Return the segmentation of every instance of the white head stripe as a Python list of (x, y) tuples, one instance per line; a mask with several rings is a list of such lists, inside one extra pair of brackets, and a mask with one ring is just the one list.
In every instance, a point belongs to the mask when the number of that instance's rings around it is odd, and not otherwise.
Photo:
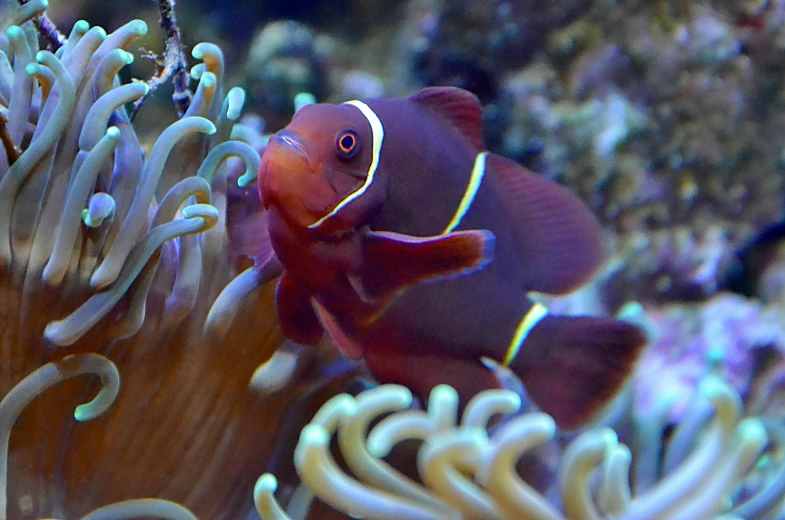
[(487, 152), (481, 152), (476, 156), (475, 161), (466, 190), (452, 219), (442, 234), (446, 234), (452, 231), (458, 226), (470, 207), (477, 193), (485, 173)]
[(357, 107), (370, 124), (372, 132), (372, 158), (365, 182), (359, 189), (349, 195), (334, 207), (332, 211), (314, 223), (308, 226), (311, 229), (316, 228), (338, 212), (342, 208), (352, 201), (360, 196), (366, 191), (373, 181), (379, 163), (380, 155), (384, 133), (384, 129), (382, 123), (372, 109), (363, 102), (356, 100), (343, 103)]

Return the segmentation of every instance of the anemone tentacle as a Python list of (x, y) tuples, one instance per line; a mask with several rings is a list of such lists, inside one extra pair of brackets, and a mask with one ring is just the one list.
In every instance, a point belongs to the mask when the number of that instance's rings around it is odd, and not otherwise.
[[(631, 451), (610, 427), (592, 427), (571, 440), (560, 459), (558, 482), (561, 510), (540, 490), (523, 480), (516, 467), (524, 455), (556, 440), (556, 425), (550, 416), (537, 412), (514, 416), (488, 429), (488, 418), (496, 413), (508, 413), (520, 407), (520, 398), (508, 389), (482, 392), (469, 400), (459, 425), (454, 406), (454, 389), (442, 386), (432, 390), (427, 411), (409, 410), (412, 394), (397, 385), (383, 385), (360, 393), (356, 398), (343, 393), (329, 400), (302, 431), (293, 459), (303, 483), (319, 498), (344, 513), (380, 520), (390, 518), (477, 518), (557, 520), (633, 520), (714, 518), (723, 513), (729, 518), (765, 518), (781, 509), (785, 470), (780, 469), (769, 485), (733, 508), (731, 502), (738, 499), (734, 489), (741, 485), (767, 444), (767, 430), (772, 431), (778, 443), (782, 440), (781, 424), (750, 417), (742, 419), (741, 400), (737, 392), (716, 376), (709, 376), (700, 387), (701, 394), (711, 404), (712, 414), (694, 451), (652, 488), (636, 495), (630, 480)], [(390, 453), (394, 445), (411, 438), (424, 440), (416, 455), (417, 469), (426, 489), (419, 490), (400, 478), (395, 468), (380, 459)], [(254, 494), (257, 511), (263, 520), (290, 519), (275, 499), (277, 480), (268, 473), (258, 479)], [(341, 469), (328, 448), (332, 435), (338, 435), (340, 453), (351, 474)], [(310, 507), (311, 501), (304, 503), (289, 502), (290, 510)], [(367, 432), (369, 423), (390, 412), (387, 416)]]
[[(224, 344), (241, 346), (236, 355), (227, 357), (219, 342), (207, 343), (203, 335), (204, 322), (218, 295), (242, 270), (227, 244), (226, 203), (229, 186), (224, 176), (236, 165), (249, 172), (259, 167), (258, 150), (232, 137), (246, 97), (241, 89), (223, 89), (223, 56), (215, 45), (202, 45), (197, 55), (206, 62), (191, 114), (170, 124), (145, 152), (151, 132), (144, 127), (146, 108), (132, 124), (124, 104), (147, 93), (145, 83), (123, 84), (117, 74), (133, 61), (131, 45), (147, 33), (147, 24), (136, 19), (110, 33), (81, 21), (75, 23), (64, 45), (54, 53), (39, 50), (33, 24), (4, 26), (0, 39), (0, 110), (13, 137), (13, 149), (0, 160), (0, 397), (27, 374), (62, 353), (52, 345), (69, 343), (71, 351), (99, 351), (118, 363), (135, 395), (119, 397), (119, 408), (131, 411), (120, 419), (121, 424), (154, 424), (193, 431), (201, 426), (191, 420), (203, 413), (171, 414), (169, 405), (185, 409), (242, 406), (258, 418), (271, 415), (247, 387), (254, 368), (265, 361), (281, 338), (268, 307), (254, 322), (266, 339), (261, 349), (253, 339), (227, 329)], [(58, 416), (49, 394), (31, 405), (19, 419), (26, 436), (11, 439), (9, 466), (16, 478), (9, 482), (9, 515), (19, 511), (18, 498), (30, 492), (25, 470), (36, 467), (48, 480), (34, 480), (40, 492), (34, 507), (42, 516), (83, 516), (94, 497), (100, 504), (147, 494), (139, 491), (123, 497), (94, 491), (118, 476), (104, 473), (105, 458), (131, 456), (139, 469), (165, 444), (168, 453), (173, 439), (153, 433), (139, 446), (130, 428), (105, 424), (110, 440), (92, 444), (101, 457), (86, 456), (71, 446), (63, 452), (56, 447), (81, 434), (64, 423), (65, 433), (54, 443), (43, 443), (41, 456), (29, 457), (26, 444), (46, 439), (49, 431), (30, 426)], [(231, 485), (211, 486), (211, 497), (195, 495), (203, 515), (215, 513), (214, 491), (239, 503), (250, 498)], [(193, 450), (219, 459), (226, 451), (200, 441), (195, 443), (176, 440), (180, 453)], [(263, 301), (223, 308), (222, 314), (236, 313), (246, 328), (254, 308), (267, 306), (268, 290)], [(43, 10), (45, 1), (33, 0), (11, 17), (20, 24)], [(204, 439), (249, 437), (244, 426), (230, 433), (207, 429)], [(219, 471), (244, 474), (250, 488), (257, 475), (243, 463)], [(86, 468), (93, 468), (92, 488), (79, 488), (86, 480), (67, 477)], [(132, 370), (140, 360), (155, 356), (171, 360), (151, 362), (146, 373)], [(78, 489), (80, 499), (61, 502), (58, 497)], [(72, 395), (80, 385), (65, 384), (63, 395)], [(204, 400), (191, 390), (200, 379)], [(172, 396), (171, 403), (160, 397), (161, 385)], [(188, 364), (172, 362), (188, 354)]]
[(7, 496), (6, 492), (8, 468), (8, 448), (12, 426), (25, 407), (36, 397), (49, 388), (58, 384), (65, 380), (87, 374), (94, 374), (100, 377), (101, 387), (96, 397), (88, 403), (79, 405), (74, 412), (74, 417), (79, 421), (89, 421), (103, 414), (112, 404), (118, 395), (120, 383), (118, 371), (114, 364), (103, 356), (93, 354), (69, 355), (58, 362), (46, 364), (29, 375), (13, 388), (0, 402), (0, 520), (6, 520)]

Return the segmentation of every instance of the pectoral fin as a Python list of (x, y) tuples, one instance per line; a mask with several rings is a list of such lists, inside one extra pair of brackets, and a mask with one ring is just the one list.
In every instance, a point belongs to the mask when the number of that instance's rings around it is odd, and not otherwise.
[(276, 304), (280, 326), (284, 335), (288, 338), (298, 343), (308, 345), (317, 343), (321, 338), (324, 332), (311, 304), (309, 297), (288, 274), (284, 273), (279, 280), (276, 290)]
[(359, 295), (365, 300), (379, 299), (391, 296), (407, 287), (440, 279), (467, 274), (481, 269), (492, 260), (496, 237), (488, 230), (469, 230), (428, 237), (418, 237), (391, 232), (371, 231), (363, 238), (363, 263), (362, 270), (352, 283)]

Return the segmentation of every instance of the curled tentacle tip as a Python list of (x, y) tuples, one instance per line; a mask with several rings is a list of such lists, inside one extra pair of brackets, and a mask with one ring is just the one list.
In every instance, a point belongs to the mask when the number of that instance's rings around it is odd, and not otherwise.
[(699, 389), (700, 392), (709, 399), (712, 400), (732, 393), (732, 389), (719, 377), (712, 375), (706, 377), (700, 382)]
[(616, 445), (613, 449), (613, 456), (620, 459), (626, 463), (627, 465), (631, 463), (632, 459), (632, 454), (630, 449), (626, 444), (621, 443)]
[(766, 428), (760, 420), (756, 418), (746, 418), (737, 426), (737, 431), (743, 443), (755, 445), (761, 445), (766, 443), (768, 439)]
[(196, 59), (202, 60), (206, 55), (211, 53), (214, 49), (218, 49), (216, 45), (208, 42), (199, 42), (192, 50), (192, 56)]
[(134, 59), (134, 55), (132, 53), (119, 49), (121, 51), (121, 55), (126, 64), (130, 64), (133, 63)]
[(208, 71), (204, 71), (198, 79), (199, 79), (200, 84), (207, 88), (211, 88), (216, 85), (217, 79), (214, 73)]
[(90, 27), (89, 23), (85, 20), (78, 20), (74, 25), (72, 29), (74, 32), (83, 34), (87, 32), (88, 31)]
[(254, 487), (254, 494), (273, 494), (277, 490), (278, 482), (275, 476), (269, 473), (266, 473), (259, 477)]
[(495, 389), (484, 392), (473, 397), (470, 401), (471, 404), (484, 405), (489, 400), (494, 400), (499, 399), (504, 401), (505, 407), (508, 410), (504, 413), (512, 413), (518, 411), (522, 405), (522, 399), (520, 395), (513, 390), (501, 389)]
[(301, 433), (299, 442), (304, 445), (325, 447), (329, 445), (330, 441), (330, 435), (326, 429), (322, 426), (317, 424), (309, 424), (304, 427)]
[(41, 277), (43, 282), (49, 286), (52, 287), (58, 286), (62, 281), (64, 277), (64, 273), (61, 269), (56, 272), (52, 269), (50, 262), (49, 264), (48, 262), (44, 269)]
[(75, 408), (74, 417), (78, 422), (86, 422), (94, 419), (102, 415), (115, 399), (116, 394), (105, 401), (98, 403), (92, 402), (80, 405)]
[(183, 208), (182, 213), (185, 218), (191, 218), (198, 217), (217, 221), (219, 217), (219, 213), (216, 207), (209, 204), (194, 204)]
[(79, 422), (86, 422), (92, 419), (94, 416), (90, 409), (89, 410), (89, 405), (79, 405), (74, 412), (74, 418)]
[(366, 444), (366, 448), (373, 458), (382, 459), (388, 455), (389, 455), (395, 445), (390, 438), (379, 435), (375, 435), (367, 439)]
[(268, 394), (275, 392), (285, 386), (291, 379), (297, 366), (298, 358), (297, 353), (278, 349), (268, 361), (258, 367), (254, 372), (249, 383), (249, 387), (261, 393)]
[(604, 428), (601, 432), (601, 438), (607, 449), (612, 448), (617, 445), (619, 440), (618, 435), (613, 429), (609, 428)]
[(97, 228), (103, 223), (105, 219), (113, 215), (115, 211), (115, 202), (112, 196), (103, 192), (98, 192), (93, 195), (89, 202), (88, 208), (82, 211), (82, 220), (86, 226), (93, 228)]
[(202, 76), (206, 70), (204, 63), (200, 63), (193, 66), (190, 71), (190, 74), (193, 79), (199, 81)]
[(522, 420), (532, 421), (530, 422), (534, 427), (550, 437), (554, 437), (557, 431), (557, 426), (554, 420), (550, 415), (543, 413), (537, 413), (524, 416)]
[(366, 448), (368, 452), (372, 457), (381, 459), (387, 456), (391, 452), (392, 447), (389, 443), (384, 440), (374, 437), (373, 439), (369, 438), (367, 442)]
[(130, 27), (134, 34), (141, 36), (146, 35), (148, 31), (148, 27), (147, 23), (142, 20), (138, 19), (132, 21)]
[(358, 410), (358, 406), (355, 398), (348, 394), (339, 394), (330, 399), (331, 405), (344, 416), (355, 416)]
[(24, 32), (19, 26), (15, 25), (11, 25), (6, 29), (6, 34), (9, 39), (15, 39), (19, 38), (24, 37)]
[(328, 400), (316, 414), (312, 418), (309, 424), (331, 429), (336, 428), (344, 419), (356, 416), (358, 412), (359, 405), (354, 397), (346, 393), (342, 393), (334, 396)]
[(240, 188), (245, 188), (256, 181), (258, 177), (258, 173), (254, 171), (255, 172), (247, 172), (238, 178), (237, 183)]
[(49, 4), (49, 1), (47, 0), (41, 0), (40, 4), (43, 9), (47, 8)]
[(172, 124), (167, 130), (171, 130), (175, 128), (177, 132), (185, 133), (190, 132), (197, 132), (209, 135), (215, 134), (217, 130), (212, 121), (204, 117), (198, 116), (188, 116)]
[(45, 339), (58, 346), (65, 347), (72, 345), (78, 338), (72, 336), (68, 334), (63, 320), (56, 320), (48, 323), (45, 328), (44, 333)]
[(37, 63), (30, 63), (26, 65), (24, 70), (27, 75), (31, 76), (35, 76), (41, 74), (42, 70), (42, 66)]
[(99, 290), (104, 288), (113, 282), (116, 278), (116, 274), (109, 272), (108, 268), (101, 269), (105, 266), (102, 263), (94, 272), (90, 279), (90, 286), (92, 289)]
[(239, 87), (233, 87), (227, 95), (228, 104), (227, 113), (227, 118), (234, 121), (238, 119), (242, 111), (245, 102), (246, 94), (245, 90)]
[(413, 400), (413, 396), (410, 390), (406, 387), (399, 385), (385, 385), (384, 387), (391, 397), (395, 399), (396, 403), (402, 407), (408, 408), (412, 406)]
[(434, 387), (431, 392), (429, 397), (429, 401), (444, 401), (444, 400), (457, 402), (459, 398), (456, 390), (451, 385), (441, 384)]

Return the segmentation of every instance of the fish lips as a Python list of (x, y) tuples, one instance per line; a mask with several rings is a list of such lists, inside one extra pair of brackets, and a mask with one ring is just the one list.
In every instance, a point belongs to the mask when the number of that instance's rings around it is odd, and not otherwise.
[(294, 135), (286, 130), (282, 130), (272, 136), (264, 152), (259, 176), (260, 180), (259, 184), (260, 198), (264, 207), (268, 208), (278, 196), (284, 180), (282, 176), (293, 177), (305, 177), (317, 171), (319, 162), (315, 154), (308, 152), (304, 144)]
[(318, 154), (313, 152), (291, 133), (284, 130), (274, 135), (265, 151), (259, 173), (259, 196), (266, 210), (272, 205), (278, 206), (287, 219), (301, 226), (306, 227), (316, 221), (334, 205), (335, 192), (321, 174), (321, 164)]

